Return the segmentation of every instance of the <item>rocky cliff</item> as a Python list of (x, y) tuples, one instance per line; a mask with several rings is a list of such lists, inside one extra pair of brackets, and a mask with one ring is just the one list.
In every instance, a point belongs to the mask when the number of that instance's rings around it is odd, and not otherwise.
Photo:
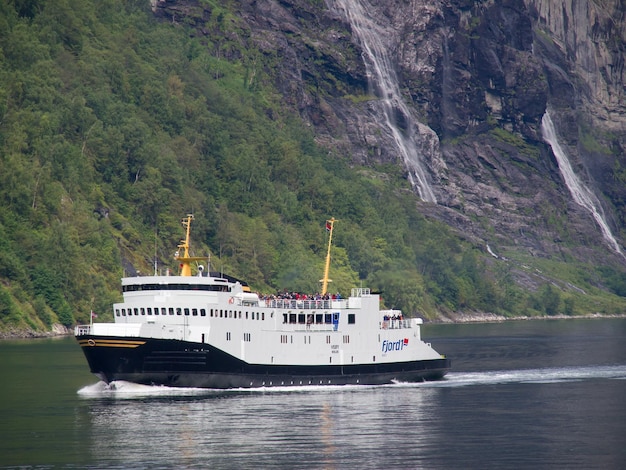
[[(626, 37), (625, 3), (619, 0), (486, 0), (242, 0), (235, 4), (237, 28), (232, 29), (230, 39), (246, 50), (257, 50), (265, 73), (273, 79), (285, 102), (315, 129), (318, 143), (361, 166), (387, 161), (402, 166), (415, 191), (417, 210), (444, 221), (494, 255), (521, 250), (536, 256), (624, 263), (621, 247), (626, 220), (626, 123), (624, 65)], [(198, 34), (209, 38), (216, 33), (213, 9), (196, 1), (155, 1), (154, 13), (171, 21), (183, 19), (194, 24)], [(574, 175), (571, 182), (553, 148), (557, 142)], [(546, 137), (546, 123), (554, 124), (554, 136)], [(577, 190), (588, 203), (574, 197)], [(236, 48), (221, 53), (237, 55)]]

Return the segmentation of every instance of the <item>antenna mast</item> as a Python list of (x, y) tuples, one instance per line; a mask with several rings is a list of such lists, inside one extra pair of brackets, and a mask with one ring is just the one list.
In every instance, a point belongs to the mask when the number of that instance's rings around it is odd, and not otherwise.
[(155, 224), (155, 234), (154, 255), (154, 276), (157, 276), (158, 270), (158, 227), (156, 223)]
[[(193, 257), (189, 255), (190, 243), (190, 231), (191, 223), (194, 219), (193, 214), (188, 214), (186, 218), (182, 220), (182, 224), (186, 229), (186, 236), (184, 240), (182, 240), (178, 246), (179, 250), (175, 255), (175, 259), (180, 262), (180, 276), (191, 276), (191, 262), (196, 261), (207, 260), (209, 257)], [(182, 248), (182, 256), (180, 251)]]

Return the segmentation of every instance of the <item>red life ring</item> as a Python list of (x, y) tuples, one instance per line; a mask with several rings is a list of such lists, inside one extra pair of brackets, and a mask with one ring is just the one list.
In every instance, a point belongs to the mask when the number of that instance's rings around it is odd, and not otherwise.
[(234, 302), (234, 297), (231, 297), (228, 302), (229, 304), (233, 304)]

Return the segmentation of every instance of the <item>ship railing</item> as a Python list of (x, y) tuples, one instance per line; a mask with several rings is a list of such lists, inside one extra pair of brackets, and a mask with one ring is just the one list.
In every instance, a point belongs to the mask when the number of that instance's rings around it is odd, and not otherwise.
[(91, 333), (91, 326), (89, 325), (77, 325), (75, 328), (75, 336), (79, 336), (88, 335)]
[(396, 319), (390, 319), (388, 320), (384, 320), (379, 323), (381, 329), (403, 329), (412, 328), (412, 323), (411, 319), (404, 319), (400, 320)]
[(369, 288), (352, 288), (351, 291), (351, 297), (359, 297), (370, 296), (371, 292)]
[(297, 309), (306, 310), (323, 309), (340, 308), (342, 307), (337, 305), (338, 300), (332, 300), (328, 299), (322, 300), (307, 300), (285, 299), (269, 299), (265, 301), (267, 307), (281, 309)]

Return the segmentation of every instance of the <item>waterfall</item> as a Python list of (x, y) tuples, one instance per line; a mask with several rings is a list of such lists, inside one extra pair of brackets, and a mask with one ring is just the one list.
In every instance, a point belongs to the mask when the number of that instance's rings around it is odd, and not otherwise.
[(386, 34), (365, 12), (372, 7), (366, 7), (361, 0), (328, 0), (329, 6), (343, 16), (350, 24), (362, 48), (370, 87), (377, 98), (382, 109), (379, 118), (379, 122), (388, 128), (396, 143), (405, 165), (409, 172), (409, 180), (423, 201), (436, 203), (436, 198), (428, 180), (424, 162), (415, 142), (417, 124), (408, 107), (403, 101), (395, 71), (382, 39)]
[(593, 217), (600, 228), (604, 238), (615, 252), (625, 257), (620, 246), (611, 231), (605, 219), (603, 210), (599, 201), (593, 192), (578, 178), (573, 169), (566, 154), (558, 142), (554, 125), (547, 109), (542, 119), (542, 131), (544, 139), (551, 147), (556, 158), (560, 172), (575, 202), (587, 210)]

